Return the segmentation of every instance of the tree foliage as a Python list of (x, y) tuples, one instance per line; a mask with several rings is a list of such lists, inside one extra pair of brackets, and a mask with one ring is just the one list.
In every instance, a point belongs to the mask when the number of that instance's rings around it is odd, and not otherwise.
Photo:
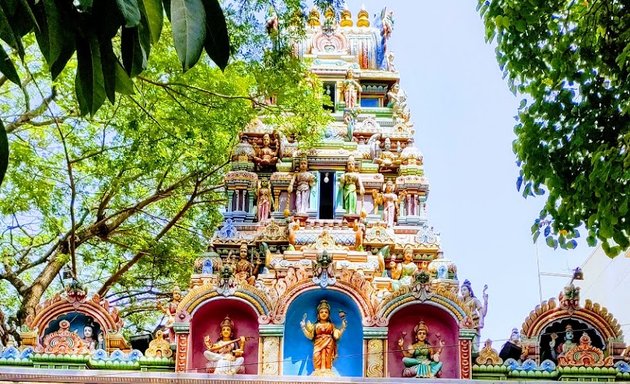
[[(0, 5), (0, 39), (23, 61), (25, 57), (23, 37), (34, 31), (40, 49), (45, 59), (53, 80), (57, 78), (72, 57), (76, 55), (75, 77), (75, 91), (80, 113), (94, 115), (107, 98), (111, 103), (115, 102), (116, 93), (129, 94), (133, 93), (130, 78), (139, 74), (146, 68), (152, 45), (159, 41), (163, 27), (164, 12), (172, 22), (172, 40), (184, 71), (190, 69), (199, 59), (203, 48), (220, 68), (226, 68), (229, 56), (229, 40), (224, 16), (217, 0), (106, 0), (102, 1), (84, 0), (73, 1), (50, 0), (1, 0)], [(22, 83), (14, 62), (0, 42), (0, 73), (18, 86)], [(7, 166), (8, 148), (5, 137), (4, 127), (0, 121), (0, 184)]]
[[(0, 119), (5, 121), (11, 148), (11, 166), (0, 194), (0, 220), (3, 233), (0, 242), (0, 308), (8, 308), (17, 322), (33, 311), (42, 298), (60, 289), (62, 269), (75, 265), (71, 272), (78, 281), (124, 308), (123, 314), (141, 323), (155, 308), (155, 299), (171, 289), (174, 284), (186, 285), (194, 260), (205, 248), (220, 218), (219, 209), (225, 204), (222, 177), (238, 133), (254, 116), (263, 115), (271, 122), (281, 122), (280, 133), (303, 138), (316, 134), (329, 119), (321, 106), (321, 85), (298, 60), (277, 52), (264, 55), (260, 61), (233, 61), (222, 71), (206, 62), (187, 71), (175, 70), (179, 57), (170, 40), (163, 37), (154, 48), (154, 56), (144, 72), (130, 82), (134, 94), (117, 98), (113, 104), (105, 104), (90, 118), (82, 117), (78, 101), (74, 95), (74, 69), (79, 63), (72, 58), (54, 82), (50, 82), (41, 54), (26, 36), (24, 41), (26, 60), (15, 67), (23, 80), (20, 85), (5, 86), (0, 94)], [(277, 104), (267, 104), (270, 95), (275, 97)]]
[(514, 148), (521, 170), (517, 185), (525, 196), (547, 194), (547, 201), (532, 229), (535, 240), (542, 232), (551, 247), (575, 248), (579, 227), (584, 226), (588, 232), (587, 242), (593, 246), (599, 238), (605, 251), (611, 257), (630, 247), (630, 116), (630, 5), (627, 1), (609, 0), (528, 0), (480, 0), (478, 6), (486, 27), (486, 39), (497, 43), (497, 59), (513, 92), (524, 95), (516, 119)]

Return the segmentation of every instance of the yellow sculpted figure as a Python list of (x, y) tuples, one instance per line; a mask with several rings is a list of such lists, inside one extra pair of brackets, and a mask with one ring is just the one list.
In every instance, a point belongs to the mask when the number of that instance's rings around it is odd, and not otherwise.
[(209, 361), (208, 367), (214, 366), (214, 373), (219, 374), (231, 374), (244, 373), (244, 366), (243, 368), (244, 359), (243, 355), (246, 337), (242, 336), (234, 339), (234, 323), (227, 315), (220, 324), (220, 338), (214, 343), (212, 343), (209, 336), (205, 336), (204, 343), (207, 349), (204, 353), (204, 357)]
[(305, 313), (300, 324), (303, 332), (306, 337), (313, 341), (313, 361), (314, 369), (313, 376), (335, 376), (332, 370), (332, 366), (333, 362), (337, 356), (337, 342), (341, 337), (347, 325), (346, 319), (342, 315), (342, 324), (340, 328), (336, 328), (330, 319), (330, 306), (326, 300), (322, 300), (317, 307), (317, 322), (314, 324), (306, 320), (307, 316)]

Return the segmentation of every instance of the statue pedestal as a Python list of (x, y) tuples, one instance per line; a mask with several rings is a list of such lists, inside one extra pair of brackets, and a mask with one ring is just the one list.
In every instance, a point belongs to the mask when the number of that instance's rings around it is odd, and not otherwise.
[(368, 214), (366, 218), (367, 223), (371, 223), (369, 224), (376, 223), (382, 221), (382, 218), (380, 214), (376, 214), (372, 213), (373, 214)]
[(373, 282), (374, 286), (376, 287), (378, 291), (384, 290), (391, 291), (393, 290), (391, 279), (392, 278), (386, 277), (374, 277)]
[(309, 216), (307, 213), (295, 213), (293, 217), (297, 219), (301, 224), (303, 224), (308, 220)]

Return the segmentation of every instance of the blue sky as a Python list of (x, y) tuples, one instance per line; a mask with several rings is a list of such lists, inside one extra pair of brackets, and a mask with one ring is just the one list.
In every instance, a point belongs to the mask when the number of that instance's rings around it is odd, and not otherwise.
[[(520, 328), (527, 315), (540, 301), (536, 256), (538, 250), (541, 271), (563, 274), (580, 265), (593, 250), (582, 241), (575, 251), (551, 250), (542, 241), (536, 246), (531, 241), (530, 228), (544, 202), (542, 198), (525, 200), (516, 190), (517, 167), (512, 149), (514, 119), (520, 99), (510, 93), (496, 62), (493, 45), (485, 44), (483, 23), (475, 9), (477, 1), (445, 0), (435, 1), (367, 0), (347, 2), (355, 20), (362, 3), (372, 16), (386, 6), (394, 11), (394, 30), (388, 48), (396, 54), (395, 64), (401, 75), (401, 87), (406, 91), (416, 131), (416, 144), (424, 154), (425, 171), (430, 183), (428, 210), (430, 224), (440, 231), (445, 257), (457, 263), (459, 280), (470, 279), (476, 295), (481, 296), (483, 285), (488, 283), (489, 309), (481, 339), (490, 338), (497, 341), (492, 346), (499, 349), (514, 327)], [(569, 278), (541, 276), (542, 299), (556, 297)]]

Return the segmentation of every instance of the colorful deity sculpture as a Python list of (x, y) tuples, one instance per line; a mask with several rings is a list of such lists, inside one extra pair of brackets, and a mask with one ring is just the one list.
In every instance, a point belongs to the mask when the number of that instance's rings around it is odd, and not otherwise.
[(306, 157), (300, 158), (299, 169), (294, 175), (288, 187), (287, 191), (292, 194), (295, 190), (295, 203), (297, 214), (306, 214), (309, 209), (311, 189), (315, 184), (315, 177), (312, 173), (308, 172), (308, 161)]
[(236, 263), (235, 273), (237, 280), (244, 282), (250, 285), (254, 285), (255, 280), (254, 271), (254, 266), (248, 259), (248, 248), (246, 243), (242, 243), (239, 249), (239, 259)]
[(567, 324), (565, 328), (564, 338), (564, 342), (558, 342), (559, 335), (555, 332), (551, 334), (551, 340), (549, 344), (549, 351), (545, 353), (543, 357), (553, 360), (555, 362), (557, 362), (559, 358), (565, 355), (570, 350), (577, 345), (574, 341), (574, 334), (573, 329), (571, 324)]
[(314, 324), (307, 320), (307, 316), (305, 313), (300, 324), (302, 330), (304, 334), (308, 339), (313, 341), (313, 363), (314, 369), (313, 376), (334, 376), (332, 369), (333, 362), (337, 356), (337, 343), (347, 327), (347, 323), (343, 312), (339, 313), (342, 318), (342, 323), (340, 328), (336, 328), (330, 317), (331, 308), (326, 300), (321, 300), (317, 308), (317, 320)]
[(440, 338), (438, 347), (433, 347), (427, 339), (429, 331), (428, 327), (422, 320), (414, 327), (415, 343), (408, 345), (405, 349), (404, 344), (404, 334), (398, 341), (398, 345), (402, 351), (404, 368), (403, 373), (403, 377), (434, 378), (439, 374), (442, 368), (443, 364), (440, 360), (440, 355), (445, 343)]
[(346, 78), (342, 83), (342, 88), (344, 97), (345, 107), (347, 109), (352, 109), (356, 107), (358, 103), (358, 99), (362, 89), (360, 83), (354, 78), (354, 74), (352, 70), (348, 70), (346, 74)]
[(257, 200), (257, 217), (259, 222), (263, 222), (269, 219), (272, 203), (271, 191), (269, 185), (268, 181), (259, 181), (258, 185)]
[(166, 305), (158, 301), (157, 308), (165, 314), (166, 320), (164, 333), (166, 334), (167, 338), (171, 343), (175, 343), (175, 333), (173, 330), (173, 325), (175, 322), (175, 317), (177, 310), (177, 308), (182, 298), (181, 292), (180, 288), (176, 286), (172, 292), (172, 297), (170, 302)]
[(242, 336), (235, 338), (235, 327), (233, 322), (227, 315), (220, 324), (220, 335), (216, 342), (212, 343), (208, 334), (204, 338), (204, 343), (207, 349), (204, 353), (204, 357), (209, 361), (208, 368), (213, 369), (215, 374), (230, 374), (244, 373), (244, 356), (243, 358), (246, 337)]
[(413, 260), (413, 249), (409, 245), (404, 248), (403, 255), (403, 259), (400, 264), (396, 264), (394, 257), (390, 262), (390, 268), (391, 278), (393, 279), (392, 283), (394, 290), (399, 290), (403, 286), (410, 286), (413, 281), (413, 277), (418, 270), (418, 267)]
[(388, 228), (392, 228), (394, 225), (396, 214), (396, 206), (398, 202), (398, 198), (394, 190), (394, 185), (391, 180), (388, 180), (384, 187), (384, 192), (382, 196), (383, 208), (383, 220), (385, 221)]
[(350, 156), (347, 162), (346, 171), (339, 180), (340, 188), (342, 192), (343, 208), (347, 214), (357, 214), (357, 192), (362, 196), (364, 195), (365, 191), (360, 175), (356, 170), (355, 161), (354, 157)]
[(488, 301), (488, 296), (486, 292), (488, 287), (484, 284), (483, 295), (483, 304), (474, 294), (470, 280), (465, 280), (460, 289), (461, 299), (472, 314), (472, 320), (474, 328), (477, 332), (477, 333), (473, 342), (473, 350), (477, 351), (479, 347), (479, 341), (480, 331), (484, 325), (484, 320), (487, 313)]
[[(265, 133), (262, 140), (263, 142), (263, 147), (256, 150), (256, 154), (253, 158), (254, 162), (260, 167), (264, 167), (271, 166), (275, 165), (278, 159), (278, 153), (277, 149), (273, 150), (270, 146), (271, 142), (271, 138), (269, 134)], [(277, 146), (277, 139), (276, 142), (276, 148)]]
[(92, 327), (90, 326), (85, 326), (83, 330), (83, 340), (86, 346), (90, 351), (94, 351), (97, 347), (98, 345), (97, 339), (94, 338), (94, 332)]

